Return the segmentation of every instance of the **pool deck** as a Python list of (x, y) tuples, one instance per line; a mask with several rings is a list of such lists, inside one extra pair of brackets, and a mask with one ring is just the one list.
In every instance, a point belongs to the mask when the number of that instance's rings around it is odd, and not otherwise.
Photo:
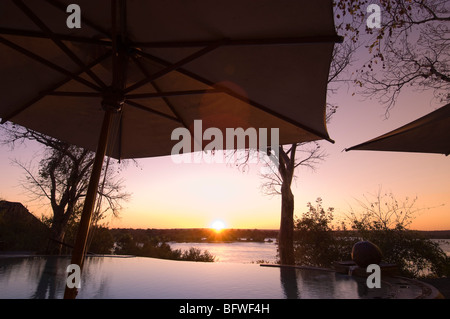
[(424, 278), (419, 280), (422, 281), (420, 282), (426, 283), (434, 287), (439, 290), (439, 291), (442, 295), (442, 297), (446, 299), (450, 299), (450, 278)]
[[(381, 281), (383, 286), (388, 288), (388, 293), (381, 295), (376, 293), (376, 288), (374, 288), (373, 299), (448, 299), (450, 295), (441, 293), (433, 284), (438, 284), (443, 287), (447, 287), (447, 294), (450, 287), (449, 288), (450, 278), (439, 278), (432, 280), (425, 281), (394, 275), (390, 266), (388, 271), (384, 275), (382, 271)], [(342, 271), (336, 271), (335, 269), (304, 266), (276, 265), (271, 264), (262, 264), (259, 266), (268, 267), (285, 267), (303, 269), (319, 270), (324, 271), (340, 273), (342, 274)], [(354, 277), (363, 277), (359, 271)]]
[[(392, 277), (387, 279), (387, 281), (392, 283), (397, 291), (396, 299), (445, 299), (444, 295), (435, 287), (425, 282), (418, 280), (400, 277), (398, 276), (396, 277)], [(416, 290), (409, 289), (413, 286), (416, 287), (420, 290), (414, 291)]]

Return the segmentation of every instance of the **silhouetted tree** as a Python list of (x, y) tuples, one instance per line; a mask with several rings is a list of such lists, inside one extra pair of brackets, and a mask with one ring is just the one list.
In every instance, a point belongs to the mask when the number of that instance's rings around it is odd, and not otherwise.
[[(442, 104), (450, 102), (450, 40), (448, 36), (450, 32), (450, 2), (446, 0), (388, 0), (377, 2), (381, 10), (381, 23), (380, 28), (366, 28), (365, 33), (369, 35), (367, 45), (370, 58), (357, 73), (355, 81), (357, 85), (362, 87), (361, 93), (367, 97), (375, 97), (386, 106), (386, 116), (394, 105), (400, 93), (407, 87), (412, 87), (420, 91), (429, 90), (433, 92), (437, 101)], [(341, 0), (336, 3), (345, 12), (364, 24), (368, 18), (366, 7), (374, 1), (364, 0)]]
[(398, 201), (392, 193), (385, 193), (380, 189), (378, 192), (370, 197), (364, 195), (364, 199), (357, 201), (359, 207), (351, 211), (347, 217), (350, 222), (352, 229), (356, 231), (356, 236), (365, 240), (369, 240), (379, 246), (383, 254), (383, 258), (385, 262), (396, 264), (403, 275), (413, 277), (428, 275), (440, 277), (448, 277), (450, 274), (450, 259), (440, 247), (438, 243), (432, 241), (424, 237), (419, 232), (408, 229), (419, 211), (425, 208), (415, 208), (417, 197), (413, 198), (407, 198), (403, 201)]
[[(296, 264), (320, 267), (327, 267), (329, 268), (333, 266), (333, 262), (343, 260), (349, 260), (352, 247), (357, 240), (353, 238), (346, 231), (345, 227), (337, 226), (333, 224), (334, 216), (334, 208), (330, 207), (326, 210), (322, 205), (322, 199), (318, 197), (314, 206), (310, 201), (307, 205), (308, 210), (299, 218), (295, 221), (295, 239), (294, 244), (295, 250)], [(339, 236), (335, 233), (339, 230)]]
[[(325, 158), (326, 154), (321, 149), (318, 143), (314, 142), (312, 143), (299, 143), (288, 146), (280, 146), (278, 159), (279, 163), (277, 170), (272, 169), (261, 174), (265, 180), (262, 185), (263, 191), (269, 195), (281, 195), (281, 213), (280, 228), (278, 242), (278, 248), (280, 264), (291, 265), (295, 264), (294, 251), (294, 196), (291, 189), (292, 183), (295, 177), (295, 170), (299, 167), (307, 167), (313, 170)], [(266, 166), (274, 168), (270, 164)]]
[(98, 227), (93, 227), (91, 231), (90, 230), (91, 236), (90, 246), (89, 244), (88, 250), (94, 253), (101, 254), (110, 254), (114, 244), (114, 239), (109, 229), (105, 227), (97, 226)]
[[(44, 155), (40, 161), (37, 170), (28, 165), (15, 160), (15, 164), (21, 167), (26, 173), (25, 181), (23, 186), (31, 196), (33, 200), (46, 200), (50, 204), (53, 215), (49, 220), (51, 224), (51, 238), (56, 243), (48, 253), (60, 254), (61, 248), (60, 242), (64, 242), (65, 233), (69, 220), (79, 213), (86, 193), (94, 158), (94, 153), (79, 147), (68, 144), (34, 131), (14, 125), (3, 125), (2, 129), (4, 133), (3, 144), (9, 144), (12, 148), (17, 143), (22, 143), (27, 140), (35, 141), (44, 146)], [(93, 225), (103, 218), (108, 211), (117, 216), (121, 206), (121, 202), (128, 199), (129, 195), (123, 191), (122, 181), (115, 176), (114, 170), (108, 169), (108, 165), (104, 165), (103, 170), (104, 179), (99, 188), (99, 198), (93, 221)]]
[[(277, 160), (279, 164), (277, 169), (273, 169), (274, 166), (269, 163), (267, 172), (262, 174), (265, 180), (262, 187), (265, 192), (270, 195), (277, 194), (281, 195), (281, 216), (279, 238), (278, 237), (280, 263), (290, 265), (295, 264), (294, 251), (294, 196), (291, 189), (292, 183), (296, 175), (296, 170), (301, 167), (315, 169), (319, 163), (325, 159), (326, 155), (318, 142), (311, 142), (307, 143), (297, 143), (290, 145), (280, 146)], [(335, 1), (335, 13), (336, 29), (339, 35), (343, 36), (344, 40), (342, 44), (336, 44), (333, 51), (332, 58), (328, 80), (328, 93), (329, 97), (327, 104), (326, 121), (329, 122), (338, 108), (338, 104), (331, 102), (330, 98), (340, 90), (342, 85), (349, 84), (352, 80), (347, 68), (353, 63), (353, 55), (358, 47), (357, 37), (360, 27), (360, 22), (356, 20), (350, 21), (343, 19), (342, 6), (338, 6)]]

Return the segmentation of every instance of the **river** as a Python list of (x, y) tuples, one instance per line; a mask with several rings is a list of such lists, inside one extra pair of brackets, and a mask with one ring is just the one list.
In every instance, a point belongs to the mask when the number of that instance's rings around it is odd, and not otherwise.
[[(198, 248), (203, 251), (207, 250), (216, 257), (215, 261), (218, 262), (243, 263), (254, 263), (262, 261), (272, 263), (276, 262), (277, 258), (277, 245), (275, 241), (272, 242), (241, 242), (219, 243), (177, 243), (173, 242), (169, 243), (172, 249), (180, 249), (183, 251), (187, 250), (192, 247)], [(450, 256), (450, 239), (432, 239), (432, 241), (437, 242), (445, 253)]]
[(241, 242), (219, 243), (191, 243), (193, 242), (185, 243), (169, 243), (172, 249), (180, 249), (183, 251), (187, 250), (192, 247), (198, 248), (203, 251), (206, 250), (210, 252), (215, 258), (216, 262), (247, 263), (254, 263), (258, 261), (264, 260), (265, 262), (272, 263), (276, 262), (277, 256), (277, 245), (275, 241), (271, 242)]

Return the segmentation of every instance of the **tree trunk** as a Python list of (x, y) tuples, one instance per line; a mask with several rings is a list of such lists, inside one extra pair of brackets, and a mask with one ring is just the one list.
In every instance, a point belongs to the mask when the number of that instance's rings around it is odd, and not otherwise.
[(60, 255), (62, 251), (62, 244), (60, 244), (64, 241), (65, 233), (65, 226), (67, 226), (59, 222), (53, 222), (50, 231), (50, 236), (49, 243), (47, 247), (47, 253), (51, 255)]
[(59, 208), (54, 210), (54, 216), (52, 224), (50, 230), (50, 238), (49, 243), (47, 247), (47, 253), (53, 255), (61, 255), (63, 246), (61, 245), (64, 241), (67, 225), (70, 217), (72, 213), (64, 213), (64, 211)]
[(285, 265), (295, 265), (293, 240), (294, 224), (293, 218), (294, 210), (294, 197), (291, 190), (289, 186), (282, 185), (284, 186), (281, 189), (282, 204), (281, 211), (281, 217), (279, 237), (279, 248), (280, 264)]

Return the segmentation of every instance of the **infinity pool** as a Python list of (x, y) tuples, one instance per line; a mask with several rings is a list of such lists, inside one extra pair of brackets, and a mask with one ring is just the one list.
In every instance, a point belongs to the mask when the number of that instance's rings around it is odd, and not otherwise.
[[(389, 298), (395, 297), (395, 285), (383, 281), (380, 289), (368, 289), (364, 278), (353, 277), (328, 271), (279, 267), (262, 267), (256, 264), (210, 263), (175, 261), (140, 257), (87, 257), (82, 277), (81, 286), (77, 299), (113, 299), (117, 298), (134, 299), (281, 299), (289, 298), (326, 299)], [(0, 299), (47, 299), (62, 298), (64, 294), (66, 275), (65, 270), (70, 261), (68, 257), (19, 257), (14, 258), (0, 258)]]

